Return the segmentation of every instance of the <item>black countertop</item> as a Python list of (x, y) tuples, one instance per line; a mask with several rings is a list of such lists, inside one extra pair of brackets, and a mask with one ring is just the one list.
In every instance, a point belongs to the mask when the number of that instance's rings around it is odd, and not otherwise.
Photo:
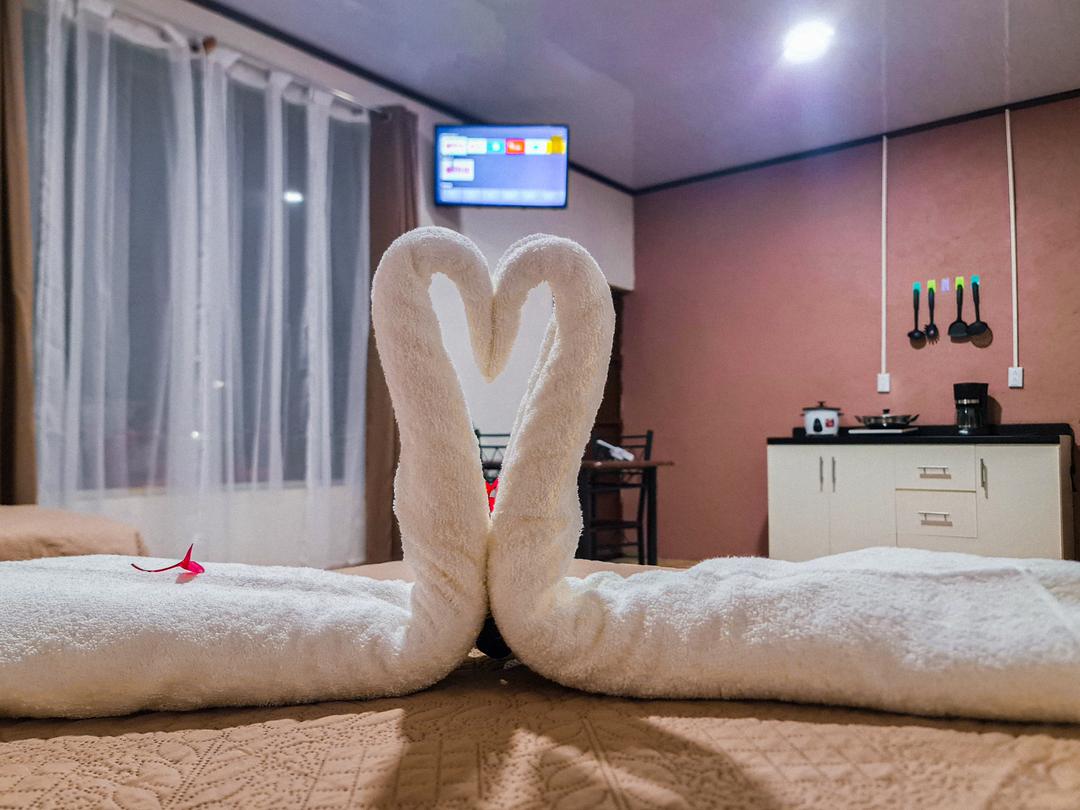
[(791, 437), (771, 437), (766, 440), (769, 445), (832, 444), (854, 445), (859, 444), (1058, 444), (1061, 436), (1073, 437), (1072, 427), (1067, 423), (1021, 424), (988, 426), (982, 433), (963, 435), (958, 434), (955, 425), (921, 425), (916, 432), (897, 434), (850, 434), (851, 427), (842, 427), (839, 436), (807, 436), (804, 429), (795, 427)]

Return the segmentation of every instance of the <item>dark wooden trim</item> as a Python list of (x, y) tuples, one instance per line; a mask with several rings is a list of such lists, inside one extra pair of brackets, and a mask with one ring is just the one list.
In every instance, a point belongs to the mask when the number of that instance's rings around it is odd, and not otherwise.
[(643, 195), (744, 172), (828, 154), (877, 142), (883, 137), (898, 138), (939, 128), (1001, 114), (1007, 109), (1012, 111), (1048, 104), (1080, 97), (1080, 88), (971, 112), (912, 126), (812, 149), (690, 176), (635, 189), (634, 196)]

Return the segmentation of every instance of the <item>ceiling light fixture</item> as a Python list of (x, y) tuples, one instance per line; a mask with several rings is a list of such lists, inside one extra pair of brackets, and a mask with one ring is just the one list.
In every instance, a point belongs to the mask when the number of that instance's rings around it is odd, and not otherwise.
[(284, 201), (289, 204), (298, 204), (304, 202), (304, 196), (300, 191), (289, 189), (284, 192), (283, 197)]
[(807, 21), (794, 26), (785, 36), (783, 44), (783, 55), (786, 60), (793, 63), (801, 63), (811, 61), (823, 55), (831, 43), (835, 32), (831, 26), (823, 22), (817, 21)]

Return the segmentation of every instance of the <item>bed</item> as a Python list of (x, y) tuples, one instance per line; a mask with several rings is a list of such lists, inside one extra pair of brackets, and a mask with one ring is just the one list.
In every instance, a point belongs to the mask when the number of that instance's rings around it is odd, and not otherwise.
[(141, 535), (134, 527), (101, 516), (29, 505), (2, 505), (0, 509), (0, 560), (25, 560), (46, 557), (98, 554), (113, 554), (145, 556), (147, 552)]
[[(1074, 808), (1080, 805), (1080, 727), (941, 720), (846, 709), (761, 702), (633, 700), (588, 695), (554, 685), (514, 662), (497, 662), (474, 652), (446, 681), (427, 691), (403, 698), (284, 707), (139, 714), (126, 717), (76, 721), (38, 720), (0, 721), (0, 807), (553, 807), (724, 807), (728, 808), (847, 807)], [(385, 578), (409, 576), (400, 563), (345, 570)], [(576, 562), (572, 573), (580, 575), (600, 565), (627, 574), (640, 568)]]

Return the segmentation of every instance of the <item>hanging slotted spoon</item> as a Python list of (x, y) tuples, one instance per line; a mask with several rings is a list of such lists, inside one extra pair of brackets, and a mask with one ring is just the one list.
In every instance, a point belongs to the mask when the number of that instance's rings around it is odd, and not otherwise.
[(929, 322), (925, 328), (925, 333), (928, 340), (932, 343), (937, 342), (939, 335), (939, 330), (934, 321), (935, 315), (935, 288), (931, 286), (928, 291)]
[(988, 331), (988, 324), (981, 320), (980, 309), (980, 282), (974, 278), (971, 285), (972, 296), (975, 312), (975, 321), (968, 325), (967, 330), (967, 335), (973, 337), (981, 335)]
[(956, 293), (957, 311), (956, 320), (953, 321), (948, 328), (948, 334), (951, 339), (963, 339), (968, 337), (968, 325), (962, 318), (963, 292), (963, 285), (961, 277), (956, 279)]

